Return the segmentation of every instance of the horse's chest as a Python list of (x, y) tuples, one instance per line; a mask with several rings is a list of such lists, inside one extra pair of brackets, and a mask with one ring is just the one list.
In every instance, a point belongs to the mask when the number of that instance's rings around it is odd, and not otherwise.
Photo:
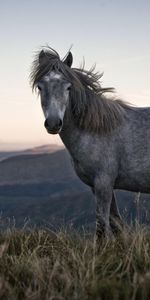
[(93, 185), (94, 177), (94, 173), (92, 167), (87, 164), (85, 164), (76, 159), (74, 159), (72, 160), (75, 171), (81, 180), (85, 183), (91, 186)]

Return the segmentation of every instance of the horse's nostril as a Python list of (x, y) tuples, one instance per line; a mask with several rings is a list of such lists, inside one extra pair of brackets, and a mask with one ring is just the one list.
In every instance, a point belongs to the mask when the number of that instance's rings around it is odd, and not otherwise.
[(53, 120), (54, 119), (50, 120), (46, 119), (44, 123), (44, 125), (48, 132), (53, 131), (59, 131), (57, 130), (61, 129), (63, 122), (61, 119), (57, 119), (57, 122), (55, 119)]
[(44, 123), (45, 128), (48, 128), (49, 125), (48, 124), (47, 118)]
[(62, 125), (62, 120), (60, 118), (58, 123), (59, 129)]

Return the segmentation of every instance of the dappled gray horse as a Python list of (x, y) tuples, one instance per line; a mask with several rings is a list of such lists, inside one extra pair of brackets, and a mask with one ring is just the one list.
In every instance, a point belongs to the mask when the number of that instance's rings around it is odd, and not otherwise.
[(48, 133), (55, 134), (59, 133), (62, 140), (71, 155), (75, 170), (77, 174), (83, 182), (90, 186), (96, 197), (96, 232), (98, 237), (104, 234), (109, 234), (111, 230), (116, 231), (121, 221), (116, 202), (114, 193), (114, 189), (120, 189), (137, 192), (150, 193), (150, 108), (136, 108), (120, 100), (106, 97), (106, 92), (112, 92), (113, 88), (102, 88), (99, 81), (102, 75), (97, 73), (92, 69), (88, 71), (83, 68), (79, 69), (71, 67), (73, 59), (71, 52), (68, 52), (65, 58), (61, 61), (57, 52), (51, 48), (45, 48), (37, 55), (33, 65), (31, 76), (31, 80), (33, 89), (38, 89), (40, 95), (42, 108), (45, 116), (45, 126)]

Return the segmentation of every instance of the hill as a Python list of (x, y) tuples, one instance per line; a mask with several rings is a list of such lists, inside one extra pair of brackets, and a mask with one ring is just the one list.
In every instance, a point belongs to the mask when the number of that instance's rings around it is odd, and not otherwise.
[(0, 161), (4, 160), (10, 157), (22, 155), (27, 154), (38, 154), (51, 153), (62, 149), (62, 147), (54, 144), (55, 145), (51, 144), (53, 145), (43, 145), (38, 147), (30, 148), (25, 150), (15, 151), (0, 151)]
[[(25, 219), (29, 219), (31, 223), (35, 223), (39, 225), (47, 223), (55, 227), (64, 224), (71, 224), (76, 227), (80, 227), (85, 226), (89, 228), (94, 228), (95, 222), (95, 205), (94, 198), (89, 188), (80, 181), (76, 175), (71, 164), (69, 155), (65, 149), (48, 146), (44, 146), (22, 152), (18, 155), (12, 156), (0, 162), (0, 210), (4, 218), (15, 218), (17, 226), (21, 226), (24, 222)], [(139, 205), (137, 202), (134, 194), (125, 192), (118, 192), (118, 200), (121, 211), (125, 218), (129, 221), (133, 220), (138, 212), (138, 219), (143, 222), (149, 222), (149, 216), (148, 214), (150, 202), (145, 200), (150, 198), (149, 196), (143, 195)]]
[(40, 147), (21, 154), (4, 160), (0, 164), (0, 207), (3, 217), (7, 217), (10, 218), (15, 217), (16, 223), (20, 225), (24, 223), (24, 219), (28, 219), (37, 224), (41, 224), (44, 222), (59, 226), (63, 223), (84, 224), (82, 223), (94, 224), (94, 204), (92, 195), (88, 187), (81, 182), (76, 175), (72, 167), (68, 153), (63, 149), (57, 148), (44, 147)]
[(22, 184), (45, 181), (53, 181), (61, 179), (65, 181), (68, 178), (75, 178), (75, 174), (70, 163), (69, 156), (65, 150), (59, 150), (59, 151), (47, 153), (38, 154), (38, 151), (33, 154), (27, 153), (23, 154), (3, 160), (0, 164), (0, 185), (9, 184)]

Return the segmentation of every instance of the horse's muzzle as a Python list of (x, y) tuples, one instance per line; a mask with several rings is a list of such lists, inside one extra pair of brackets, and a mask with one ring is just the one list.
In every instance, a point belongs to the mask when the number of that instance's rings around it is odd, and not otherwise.
[(48, 119), (46, 119), (44, 123), (44, 125), (48, 133), (53, 134), (58, 134), (61, 130), (63, 123), (61, 119), (58, 119), (58, 120), (54, 122), (54, 119), (53, 121)]

